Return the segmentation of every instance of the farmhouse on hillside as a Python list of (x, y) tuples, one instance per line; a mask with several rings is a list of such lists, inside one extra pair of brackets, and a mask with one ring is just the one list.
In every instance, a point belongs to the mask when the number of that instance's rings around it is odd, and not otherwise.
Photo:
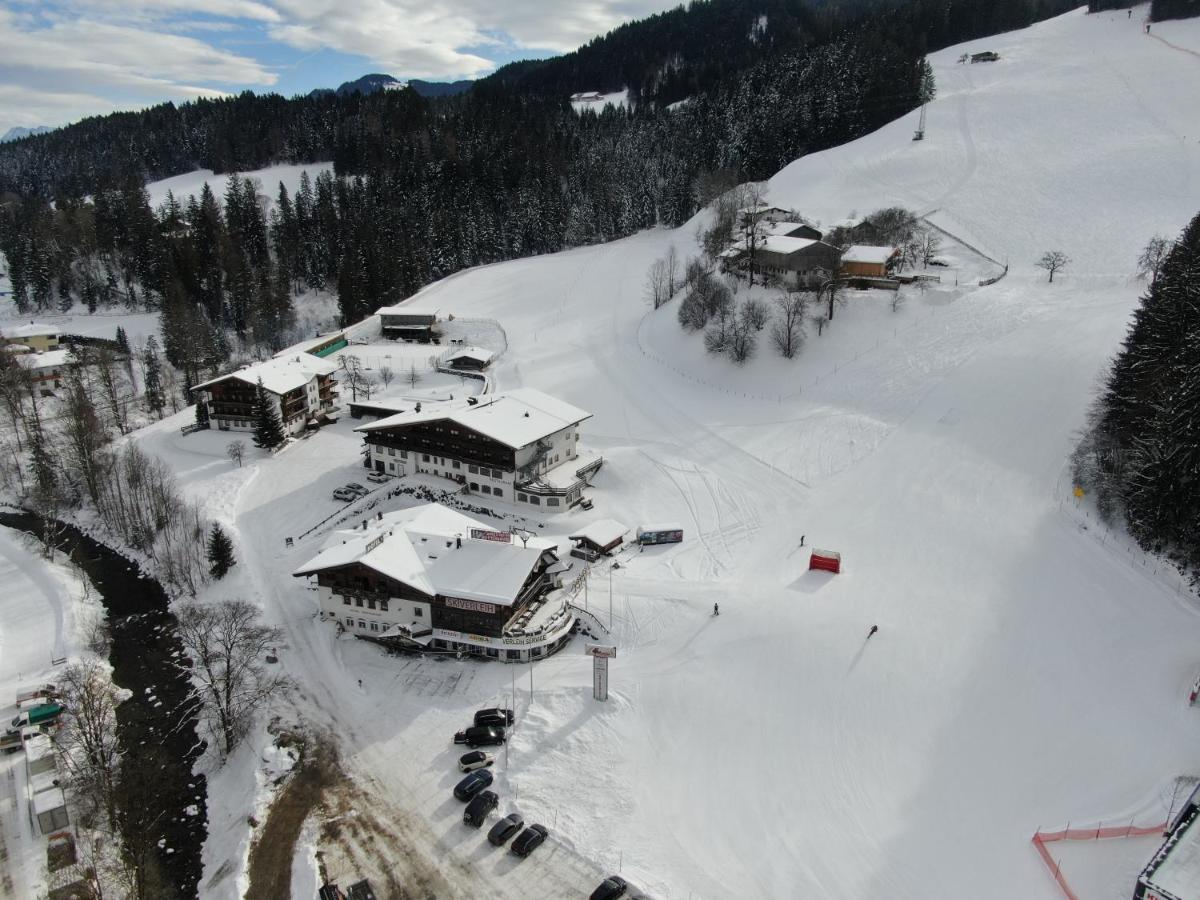
[(420, 304), (408, 303), (401, 305), (380, 308), (377, 313), (381, 321), (381, 333), (385, 338), (424, 343), (436, 343), (438, 336), (436, 325), (440, 314), (437, 308), (421, 306)]
[(790, 287), (808, 285), (824, 280), (837, 270), (839, 255), (836, 248), (819, 240), (807, 238), (770, 235), (760, 241), (754, 253), (752, 263), (756, 273), (773, 276)]
[(273, 355), (278, 358), (299, 353), (307, 353), (319, 357), (328, 356), (347, 346), (348, 342), (344, 329), (316, 336), (288, 347)]
[(321, 615), (337, 620), (351, 634), (408, 649), (458, 651), (511, 663), (550, 656), (568, 641), (575, 618), (560, 587), (561, 574), (569, 568), (559, 561), (553, 541), (498, 531), (457, 511), (431, 503), (366, 519), (363, 528), (334, 532), (320, 553), (292, 573), (297, 577), (316, 575)]
[(21, 345), (37, 352), (45, 352), (59, 349), (61, 330), (51, 325), (31, 322), (24, 325), (6, 326), (3, 331), (3, 343)]
[(591, 475), (601, 467), (603, 458), (578, 446), (580, 423), (592, 416), (587, 412), (532, 388), (507, 391), (476, 402), (429, 405), (359, 426), (367, 447), (366, 464), (379, 471), (398, 475), (424, 473), (451, 479), (475, 493), (554, 511), (578, 504)]
[(338, 367), (335, 363), (307, 353), (294, 353), (289, 357), (276, 358), (240, 369), (194, 386), (191, 390), (197, 403), (207, 403), (210, 425), (221, 430), (253, 430), (256, 422), (255, 409), (257, 387), (260, 380), (268, 396), (278, 409), (285, 432), (293, 434), (301, 432), (309, 423), (318, 424), (336, 410), (337, 387), (332, 375)]
[(852, 245), (842, 254), (840, 274), (847, 277), (885, 277), (890, 274), (900, 256), (900, 251), (895, 247), (863, 245)]
[(777, 222), (765, 222), (760, 228), (760, 234), (767, 236), (792, 237), (805, 238), (819, 242), (823, 236), (820, 230), (802, 221), (779, 221)]

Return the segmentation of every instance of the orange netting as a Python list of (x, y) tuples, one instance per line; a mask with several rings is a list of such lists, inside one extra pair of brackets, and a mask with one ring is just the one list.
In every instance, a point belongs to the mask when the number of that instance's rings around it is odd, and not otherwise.
[(1045, 845), (1053, 842), (1067, 840), (1075, 841), (1162, 834), (1166, 831), (1167, 822), (1159, 825), (1147, 827), (1129, 825), (1104, 827), (1100, 825), (1090, 828), (1075, 828), (1067, 827), (1058, 831), (1049, 832), (1037, 831), (1032, 839), (1035, 848), (1066, 898), (1070, 900), (1079, 900), (1078, 896), (1069, 886), (1062, 873), (1059, 865), (1051, 856)]

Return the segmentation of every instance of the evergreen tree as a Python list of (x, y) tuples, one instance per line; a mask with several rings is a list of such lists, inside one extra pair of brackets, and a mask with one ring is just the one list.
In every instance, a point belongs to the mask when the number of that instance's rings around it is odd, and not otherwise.
[(118, 350), (127, 357), (130, 353), (130, 347), (125, 329), (119, 325), (116, 330), (116, 337), (115, 339)]
[(151, 335), (147, 340), (142, 356), (143, 389), (146, 406), (157, 418), (162, 418), (166, 400), (163, 388), (161, 361), (159, 357), (157, 339)]
[(207, 547), (207, 559), (210, 564), (210, 574), (217, 579), (223, 578), (236, 561), (234, 555), (232, 541), (218, 523), (214, 522), (210, 534)]
[(210, 415), (207, 403), (201, 398), (197, 397), (195, 400), (195, 418), (196, 424), (207, 427), (210, 422)]
[(256, 447), (263, 449), (272, 449), (282, 444), (285, 438), (279, 411), (273, 399), (267, 391), (260, 378), (257, 386), (255, 404), (255, 424), (253, 434), (253, 441)]

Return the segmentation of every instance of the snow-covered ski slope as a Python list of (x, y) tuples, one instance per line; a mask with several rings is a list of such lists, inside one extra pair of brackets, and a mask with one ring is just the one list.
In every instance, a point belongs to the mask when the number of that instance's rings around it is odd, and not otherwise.
[[(590, 665), (579, 644), (535, 667), (533, 696), (526, 667), (517, 672), (518, 728), (497, 782), (504, 803), (553, 828), (549, 852), (517, 867), (460, 825), (449, 737), (477, 708), (505, 700), (513, 670), (496, 664), (392, 660), (313, 621), (313, 596), (288, 574), (320, 545), (320, 533), (287, 551), (281, 543), (334, 511), (329, 489), (362, 474), (350, 421), (232, 472), (219, 434), (182, 437), (170, 419), (142, 436), (237, 533), (239, 591), (257, 595), (290, 636), (280, 662), (304, 682), (305, 716), (345, 737), (345, 764), (397, 807), (464, 896), (568, 896), (598, 871), (617, 870), (661, 897), (1056, 898), (1056, 890), (1029, 844), (1035, 828), (1159, 818), (1163, 784), (1195, 769), (1200, 714), (1185, 703), (1200, 662), (1199, 610), (1170, 575), (1075, 506), (1066, 462), (1087, 404), (1143, 287), (1131, 276), (1139, 248), (1153, 232), (1173, 234), (1200, 208), (1200, 58), (1200, 22), (1161, 23), (1149, 38), (1123, 11), (1087, 17), (1079, 11), (1016, 33), (945, 50), (932, 57), (939, 87), (924, 142), (911, 142), (915, 113), (852, 144), (798, 161), (773, 178), (767, 200), (830, 222), (899, 202), (1012, 268), (995, 286), (974, 288), (979, 266), (952, 249), (962, 279), (889, 310), (887, 298), (853, 294), (828, 331), (787, 363), (766, 348), (742, 370), (705, 356), (699, 337), (680, 334), (673, 305), (650, 314), (643, 293), (646, 268), (672, 244), (694, 253), (694, 226), (465, 272), (430, 287), (419, 298), (453, 314), (501, 320), (510, 346), (494, 372), (498, 388), (536, 386), (594, 412), (582, 440), (605, 454), (593, 510), (545, 518), (539, 533), (561, 537), (594, 518), (682, 522), (685, 544), (626, 554), (611, 577), (615, 643), (609, 703), (592, 702)], [(811, 546), (841, 550), (846, 571), (838, 577), (805, 572)], [(1065, 250), (1076, 262), (1050, 286), (1031, 263), (1047, 248)], [(588, 602), (607, 621), (610, 574), (591, 579)], [(957, 66), (961, 51), (996, 49), (1000, 63)], [(1104, 896), (1128, 895), (1135, 872), (1123, 863)]]
[[(940, 98), (930, 106), (926, 141), (911, 142), (915, 114), (853, 144), (795, 162), (771, 181), (768, 200), (830, 221), (897, 202), (929, 213), (936, 223), (1013, 267), (1007, 279), (939, 306), (912, 304), (891, 341), (869, 324), (861, 343), (845, 330), (816, 339), (791, 369), (764, 357), (736, 373), (678, 336), (673, 307), (647, 318), (641, 292), (646, 266), (671, 242), (690, 245), (690, 228), (484, 269), (430, 287), (421, 300), (504, 321), (512, 344), (497, 381), (544, 388), (596, 412), (584, 435), (608, 455), (597, 507), (624, 521), (681, 519), (689, 535), (685, 548), (636, 556), (614, 577), (620, 656), (612, 665), (613, 702), (597, 713), (588, 698), (589, 667), (571, 655), (541, 666), (529, 746), (541, 754), (514, 777), (586, 854), (593, 853), (650, 886), (711, 897), (921, 897), (944, 891), (994, 899), (1056, 896), (1028, 843), (1036, 826), (1133, 815), (1168, 777), (1193, 770), (1200, 718), (1182, 699), (1200, 663), (1196, 609), (1072, 509), (1066, 460), (1097, 377), (1116, 348), (1141, 286), (1130, 278), (1139, 248), (1153, 232), (1175, 233), (1200, 207), (1200, 59), (1144, 35), (1137, 18), (1079, 11), (1025, 30), (934, 55)], [(836, 578), (806, 574), (799, 537), (844, 552), (848, 574)], [(1064, 249), (1076, 262), (1053, 286), (1030, 264), (1046, 249)], [(1200, 44), (1200, 22), (1161, 24), (1154, 31), (1183, 47)], [(825, 341), (838, 341), (838, 372), (810, 386)], [(958, 66), (961, 51), (996, 49), (1000, 63)], [(604, 579), (592, 588), (606, 607)]]

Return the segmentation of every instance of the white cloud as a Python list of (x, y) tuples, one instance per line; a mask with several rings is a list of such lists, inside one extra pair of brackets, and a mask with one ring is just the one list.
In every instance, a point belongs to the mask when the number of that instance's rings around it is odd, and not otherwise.
[[(247, 54), (258, 38), (308, 52), (330, 49), (363, 58), (363, 71), (380, 70), (401, 77), (446, 78), (479, 77), (495, 68), (497, 58), (516, 52), (568, 51), (625, 21), (675, 6), (679, 0), (445, 0), (0, 0), (0, 97), (0, 131), (13, 124), (61, 124), (84, 115), (240, 90), (269, 88), (277, 82), (276, 69)], [(229, 32), (246, 30), (248, 39), (235, 52), (210, 42), (237, 37)]]

